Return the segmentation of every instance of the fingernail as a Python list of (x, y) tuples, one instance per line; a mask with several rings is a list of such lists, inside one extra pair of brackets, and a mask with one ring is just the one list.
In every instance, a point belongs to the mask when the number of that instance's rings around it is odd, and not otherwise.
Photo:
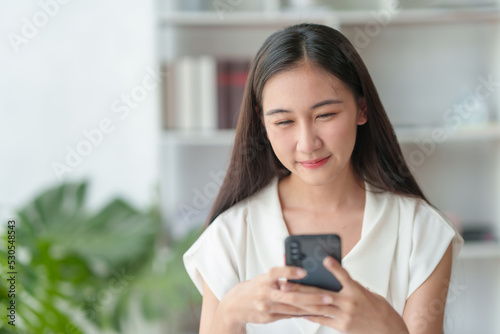
[(333, 300), (331, 296), (323, 296), (323, 303), (326, 304), (330, 304), (334, 301)]
[(324, 259), (324, 265), (330, 267), (334, 265), (334, 259), (332, 257), (328, 256)]
[(296, 272), (299, 277), (305, 277), (307, 275), (307, 271), (303, 270), (305, 269), (298, 268)]

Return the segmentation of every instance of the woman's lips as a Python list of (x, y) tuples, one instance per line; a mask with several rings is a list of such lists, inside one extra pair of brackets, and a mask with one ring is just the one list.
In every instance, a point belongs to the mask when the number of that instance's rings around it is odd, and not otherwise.
[(305, 161), (301, 161), (299, 162), (303, 167), (311, 169), (319, 168), (320, 167), (327, 163), (329, 159), (332, 156), (328, 156), (326, 157), (314, 160)]

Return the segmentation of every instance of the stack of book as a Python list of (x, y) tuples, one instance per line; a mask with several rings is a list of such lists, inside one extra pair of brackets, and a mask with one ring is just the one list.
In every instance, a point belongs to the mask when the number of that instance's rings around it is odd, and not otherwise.
[(187, 56), (176, 60), (164, 67), (163, 105), (164, 109), (164, 127), (169, 129), (190, 130), (225, 129), (235, 128), (242, 101), (244, 89), (250, 64), (249, 60), (233, 59), (218, 59), (208, 56), (195, 57)]
[(483, 223), (481, 224), (475, 223), (477, 224), (472, 224), (463, 228), (462, 234), (464, 241), (469, 242), (489, 242), (496, 241), (496, 238), (493, 229), (492, 225)]

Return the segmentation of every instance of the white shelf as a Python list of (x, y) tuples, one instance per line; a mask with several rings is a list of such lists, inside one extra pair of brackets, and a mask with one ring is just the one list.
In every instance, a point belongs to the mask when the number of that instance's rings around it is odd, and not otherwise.
[(235, 130), (231, 129), (223, 130), (165, 130), (162, 136), (162, 140), (163, 144), (169, 144), (187, 146), (231, 146), (233, 143), (235, 134)]
[[(233, 144), (235, 133), (235, 129), (226, 129), (222, 130), (164, 130), (163, 139), (165, 143), (169, 143), (181, 145), (223, 146), (229, 146)], [(464, 125), (458, 131), (452, 132), (447, 132), (448, 138), (443, 142), (453, 142), (483, 140), (500, 140), (500, 124), (494, 123), (483, 125)], [(413, 143), (417, 140), (432, 139), (432, 135), (435, 129), (446, 129), (443, 127), (412, 127), (395, 127), (396, 134), (401, 144)]]
[[(333, 26), (338, 25), (350, 25), (365, 24), (371, 21), (375, 22), (379, 11), (371, 10), (343, 10), (331, 11), (312, 11), (296, 12), (292, 11), (274, 12), (226, 12), (222, 16), (216, 12), (209, 11), (191, 12), (163, 12), (159, 14), (160, 23), (167, 25), (207, 27), (205, 26), (245, 26), (268, 27), (279, 27), (304, 22), (315, 22), (328, 24)], [(390, 16), (390, 24), (442, 23), (451, 22), (471, 22), (493, 20), (500, 20), (500, 7), (480, 7), (478, 8), (443, 8), (421, 9), (406, 9)]]
[(488, 259), (496, 259), (500, 260), (500, 246), (498, 243), (490, 242), (466, 242), (461, 250), (459, 254), (459, 258), (465, 260)]
[[(395, 127), (395, 131), (399, 142), (403, 144), (416, 142), (415, 140), (432, 139), (436, 136), (435, 131), (442, 130), (446, 133), (446, 138), (443, 142), (469, 141), (480, 140), (496, 140), (500, 139), (500, 123), (489, 123), (482, 125), (463, 125), (457, 130), (451, 130), (444, 125), (432, 127)], [(441, 140), (435, 140), (438, 144)]]
[(165, 25), (187, 26), (198, 27), (229, 27), (233, 26), (244, 27), (280, 27), (295, 24), (299, 22), (322, 22), (326, 24), (333, 25), (337, 24), (337, 15), (330, 12), (316, 12), (307, 14), (292, 12), (226, 12), (222, 18), (217, 12), (164, 12), (159, 14), (160, 22)]
[[(500, 9), (497, 7), (480, 7), (478, 8), (440, 8), (418, 9), (406, 9), (394, 14), (390, 18), (390, 24), (407, 24), (430, 23), (435, 23), (468, 22), (491, 20), (500, 20)], [(351, 11), (341, 11), (337, 12), (338, 18), (340, 24), (349, 25), (365, 24), (365, 23), (376, 20), (378, 11), (363, 11), (353, 10)]]

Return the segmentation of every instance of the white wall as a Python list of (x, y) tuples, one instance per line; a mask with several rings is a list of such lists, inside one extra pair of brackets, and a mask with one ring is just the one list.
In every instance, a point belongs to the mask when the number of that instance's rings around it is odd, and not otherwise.
[[(24, 203), (40, 190), (64, 180), (79, 180), (85, 178), (91, 181), (90, 196), (91, 206), (99, 206), (117, 194), (140, 206), (151, 203), (158, 177), (158, 146), (160, 128), (159, 111), (159, 78), (153, 78), (157, 74), (154, 0), (113, 0), (109, 1), (53, 0), (3, 2), (0, 16), (0, 216)], [(74, 157), (67, 161), (71, 149), (86, 155), (79, 161)], [(55, 172), (54, 164), (69, 166), (70, 172)], [(132, 95), (129, 108), (126, 104), (123, 94)], [(93, 144), (85, 135), (85, 130), (94, 134)], [(101, 127), (102, 137), (92, 130)]]

